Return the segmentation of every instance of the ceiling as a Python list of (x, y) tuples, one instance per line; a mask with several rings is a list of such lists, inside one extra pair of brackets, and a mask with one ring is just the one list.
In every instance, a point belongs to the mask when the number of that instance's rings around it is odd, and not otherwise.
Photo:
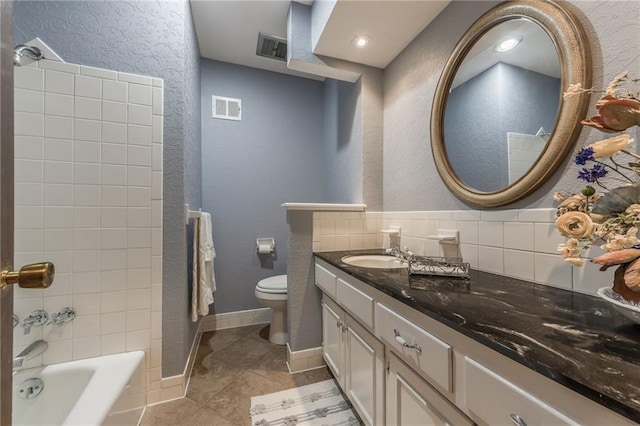
[[(338, 0), (319, 39), (314, 53), (381, 68), (385, 68), (440, 12), (450, 1), (421, 0), (417, 1), (387, 0)], [(287, 16), (290, 0), (190, 0), (201, 57), (278, 72), (309, 77), (305, 74), (287, 69), (285, 62), (256, 55), (258, 33), (287, 38)], [(359, 49), (353, 46), (352, 41), (356, 35), (366, 35), (370, 41), (366, 49)], [(299, 2), (310, 5), (313, 0)]]

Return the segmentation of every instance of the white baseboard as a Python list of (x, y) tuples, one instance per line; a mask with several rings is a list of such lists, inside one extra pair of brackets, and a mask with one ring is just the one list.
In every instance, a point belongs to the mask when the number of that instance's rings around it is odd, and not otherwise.
[(292, 351), (288, 343), (287, 346), (287, 363), (290, 373), (296, 373), (304, 371), (323, 367), (325, 364), (323, 357), (322, 347), (313, 348), (297, 351)]
[(218, 330), (259, 324), (269, 323), (271, 320), (271, 308), (259, 308), (256, 309), (217, 314), (209, 315), (203, 317), (200, 322), (199, 331), (202, 332)]

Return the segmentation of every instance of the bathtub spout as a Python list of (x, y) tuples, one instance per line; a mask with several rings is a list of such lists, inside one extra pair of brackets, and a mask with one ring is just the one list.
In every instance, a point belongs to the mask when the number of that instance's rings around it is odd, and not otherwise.
[(37, 356), (45, 352), (48, 347), (48, 343), (43, 340), (39, 340), (34, 342), (24, 349), (13, 361), (13, 368), (20, 368), (25, 361), (28, 361)]

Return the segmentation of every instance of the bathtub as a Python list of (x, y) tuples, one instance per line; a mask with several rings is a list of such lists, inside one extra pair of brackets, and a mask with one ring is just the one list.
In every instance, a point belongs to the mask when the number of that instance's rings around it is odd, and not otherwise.
[[(142, 415), (146, 401), (144, 352), (137, 351), (80, 360), (17, 371), (13, 376), (13, 425), (27, 425), (31, 426), (44, 425), (136, 425)], [(22, 398), (18, 394), (28, 392), (21, 384), (31, 378), (40, 378), (44, 384), (41, 393), (29, 399)]]

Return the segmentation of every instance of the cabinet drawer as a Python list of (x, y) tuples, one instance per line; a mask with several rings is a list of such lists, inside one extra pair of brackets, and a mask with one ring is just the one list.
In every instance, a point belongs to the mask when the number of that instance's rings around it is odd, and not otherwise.
[(465, 357), (465, 374), (464, 383), (466, 394), (467, 407), (472, 419), (482, 424), (492, 425), (503, 424), (518, 424), (514, 417), (518, 416), (527, 426), (542, 425), (575, 425), (579, 424), (561, 413), (545, 402), (539, 399), (468, 357)]
[(315, 279), (316, 285), (333, 298), (336, 299), (336, 275), (316, 263), (315, 266)]
[(337, 301), (342, 307), (346, 309), (357, 319), (366, 326), (373, 329), (374, 302), (373, 298), (357, 289), (342, 279), (337, 279)]
[(452, 365), (452, 347), (378, 302), (375, 308), (376, 319), (375, 324), (376, 335), (383, 340), (410, 366), (427, 377), (431, 382), (439, 387), (446, 393), (452, 393), (452, 381), (451, 377)]

